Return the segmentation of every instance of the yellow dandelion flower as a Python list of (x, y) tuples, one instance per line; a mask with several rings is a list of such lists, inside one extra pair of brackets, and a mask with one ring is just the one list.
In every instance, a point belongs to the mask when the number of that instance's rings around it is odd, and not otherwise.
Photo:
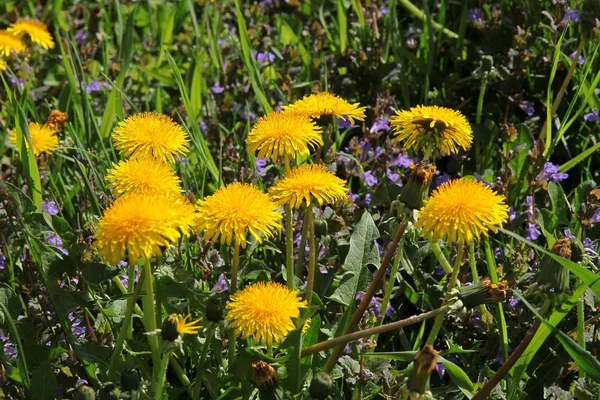
[(496, 232), (498, 227), (507, 221), (508, 215), (508, 208), (505, 203), (505, 197), (497, 194), (489, 187), (479, 181), (468, 179), (457, 179), (444, 184), (437, 189), (419, 212), (419, 216), (415, 226), (421, 229), (422, 236), (427, 238), (431, 234), (431, 240), (436, 241), (441, 238), (446, 239), (448, 243), (468, 243), (482, 235), (487, 235), (488, 230)]
[(47, 26), (43, 23), (39, 21), (31, 19), (19, 19), (18, 21), (10, 25), (6, 30), (16, 36), (28, 35), (32, 42), (39, 45), (46, 50), (54, 48), (55, 45), (52, 37), (48, 30)]
[(326, 92), (322, 92), (306, 96), (300, 100), (290, 105), (284, 107), (284, 111), (303, 115), (314, 118), (318, 118), (324, 116), (333, 116), (348, 119), (352, 124), (355, 120), (364, 121), (366, 107), (360, 107), (358, 103), (352, 104), (333, 94)]
[[(43, 153), (51, 154), (55, 151), (59, 144), (59, 139), (57, 133), (57, 131), (46, 125), (41, 125), (34, 122), (29, 122), (29, 131), (34, 153), (37, 156)], [(9, 131), (9, 141), (13, 146), (17, 146), (17, 139), (15, 131)], [(24, 138), (26, 148), (29, 149), (29, 144), (25, 137)]]
[(115, 148), (123, 155), (127, 157), (131, 156), (138, 157), (151, 157), (166, 161), (174, 162), (176, 155), (181, 156), (186, 154), (189, 150), (189, 142), (188, 135), (180, 125), (176, 123), (168, 116), (151, 112), (144, 112), (132, 116), (119, 123), (113, 134), (113, 138), (115, 142)]
[(194, 335), (198, 333), (202, 327), (200, 324), (201, 318), (188, 322), (188, 320), (191, 316), (189, 313), (186, 317), (180, 318), (177, 324), (177, 331), (181, 334), (189, 334)]
[(7, 69), (7, 65), (4, 59), (0, 57), (0, 71), (3, 71)]
[(315, 147), (323, 145), (322, 134), (319, 128), (307, 117), (300, 115), (281, 112), (273, 112), (261, 118), (250, 132), (246, 142), (248, 146), (248, 151), (253, 152), (258, 152), (258, 158), (272, 158), (274, 161), (283, 156), (293, 157), (298, 153), (304, 155), (310, 155), (309, 146)]
[(161, 335), (164, 341), (172, 342), (178, 339), (180, 335), (185, 334), (196, 335), (200, 331), (202, 327), (200, 324), (201, 318), (188, 322), (188, 319), (192, 316), (189, 314), (184, 317), (182, 315), (174, 314), (170, 314), (164, 321), (161, 328)]
[(148, 260), (155, 256), (162, 254), (161, 248), (174, 243), (183, 235), (187, 235), (190, 231), (195, 220), (195, 211), (193, 205), (180, 196), (168, 196), (157, 194), (130, 193), (116, 200), (104, 213), (98, 224), (95, 236), (96, 241), (95, 245), (102, 257), (112, 265), (115, 265), (127, 255), (131, 264), (136, 263), (139, 257), (143, 257)]
[(457, 153), (460, 148), (467, 149), (473, 140), (471, 127), (467, 120), (459, 111), (437, 106), (416, 106), (407, 111), (397, 111), (395, 116), (391, 117), (390, 122), (395, 131), (395, 142), (405, 141), (405, 147), (426, 153), (430, 151), (433, 156), (444, 156)]
[(235, 237), (235, 243), (245, 248), (247, 230), (259, 243), (263, 242), (261, 234), (267, 237), (272, 236), (275, 230), (281, 230), (281, 212), (277, 210), (278, 206), (272, 202), (268, 195), (248, 184), (234, 183), (219, 189), (212, 195), (198, 201), (198, 229), (206, 231), (204, 235), (205, 240), (215, 240), (219, 239), (226, 244), (230, 245)]
[(292, 319), (300, 317), (300, 308), (307, 307), (307, 302), (300, 299), (298, 291), (293, 291), (280, 284), (271, 282), (260, 282), (247, 287), (231, 296), (231, 300), (227, 306), (228, 312), (226, 318), (232, 328), (234, 328), (237, 335), (245, 339), (249, 337), (261, 344), (271, 345), (283, 341), (288, 333), (296, 329)]
[(0, 30), (0, 56), (7, 57), (12, 56), (13, 52), (20, 53), (24, 52), (26, 49), (26, 47), (22, 40), (11, 33), (5, 30)]
[(180, 193), (183, 191), (180, 185), (181, 181), (172, 168), (167, 164), (155, 159), (149, 158), (135, 158), (121, 161), (117, 164), (113, 163), (113, 168), (108, 170), (106, 180), (110, 182), (108, 187), (114, 189), (119, 194), (130, 192), (148, 193), (152, 192), (165, 194), (172, 193)]
[(347, 198), (347, 190), (345, 182), (333, 174), (324, 165), (310, 165), (306, 164), (292, 170), (282, 179), (269, 189), (269, 193), (276, 203), (280, 205), (288, 203), (294, 208), (299, 208), (302, 204), (309, 206), (312, 201), (316, 200), (319, 205), (327, 204), (331, 204)]

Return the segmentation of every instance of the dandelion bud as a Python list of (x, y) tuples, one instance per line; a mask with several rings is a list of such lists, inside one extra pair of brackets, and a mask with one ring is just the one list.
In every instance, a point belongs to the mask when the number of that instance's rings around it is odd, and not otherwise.
[(81, 385), (77, 390), (75, 393), (75, 400), (95, 400), (95, 392), (93, 388), (89, 386), (85, 385)]
[(416, 354), (413, 368), (409, 376), (406, 384), (406, 388), (410, 394), (409, 398), (433, 398), (430, 389), (429, 391), (430, 376), (436, 365), (438, 352), (431, 346), (427, 345), (421, 351)]
[(210, 298), (206, 306), (206, 320), (213, 322), (220, 322), (223, 318), (223, 306), (221, 298)]
[(333, 380), (330, 375), (324, 372), (318, 372), (312, 379), (309, 387), (309, 391), (311, 396), (316, 399), (326, 399), (333, 394), (334, 388)]
[(427, 161), (423, 160), (415, 164), (410, 165), (409, 179), (406, 185), (402, 190), (399, 200), (412, 209), (420, 209), (423, 205), (423, 201), (427, 199), (431, 182), (435, 174), (436, 167), (431, 164)]
[(493, 58), (490, 56), (484, 56), (482, 57), (481, 68), (482, 72), (487, 73), (491, 72), (491, 71), (493, 67)]
[(504, 301), (507, 296), (507, 281), (502, 281), (497, 284), (492, 283), (489, 279), (484, 279), (479, 283), (469, 286), (464, 286), (459, 289), (459, 297), (464, 306), (468, 309), (472, 309), (479, 305), (486, 304), (495, 304)]
[(316, 236), (321, 237), (327, 235), (328, 229), (328, 222), (324, 219), (322, 219), (318, 218), (320, 219), (315, 219), (314, 224), (315, 222), (315, 232)]
[(68, 115), (60, 110), (52, 110), (48, 117), (45, 125), (56, 131), (62, 130), (64, 126), (68, 119)]
[(121, 378), (120, 380), (121, 384), (121, 388), (126, 391), (131, 391), (136, 390), (139, 388), (141, 380), (139, 370), (132, 368), (126, 370), (121, 374)]
[(264, 361), (260, 360), (252, 363), (253, 375), (253, 379), (255, 384), (259, 390), (268, 390), (273, 389), (277, 382), (277, 371), (271, 365)]
[(108, 382), (100, 389), (99, 394), (99, 400), (118, 400), (120, 397), (120, 391), (118, 387), (113, 383), (112, 382)]
[[(565, 268), (557, 261), (548, 255), (544, 255), (540, 262), (537, 277), (538, 284), (547, 289), (552, 290), (556, 293), (562, 293), (569, 290), (570, 285), (569, 280), (570, 277), (569, 270)], [(550, 251), (555, 254), (567, 259), (571, 259), (571, 240), (567, 236), (556, 241)]]
[(164, 321), (161, 330), (163, 340), (167, 341), (172, 342), (178, 339), (179, 335), (178, 328), (179, 316), (176, 314), (170, 314)]

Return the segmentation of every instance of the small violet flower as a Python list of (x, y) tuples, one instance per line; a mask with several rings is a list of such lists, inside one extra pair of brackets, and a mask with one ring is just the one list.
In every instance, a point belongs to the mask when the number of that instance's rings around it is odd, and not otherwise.
[(595, 122), (600, 120), (600, 115), (598, 110), (594, 109), (592, 109), (591, 112), (588, 113), (583, 116), (584, 120), (587, 122)]
[(343, 118), (339, 118), (338, 121), (338, 129), (349, 129), (355, 126), (354, 125), (347, 119)]
[(551, 163), (547, 161), (544, 165), (542, 172), (538, 175), (537, 179), (540, 181), (556, 182), (560, 182), (568, 177), (568, 173), (559, 173), (559, 166)]
[[(581, 55), (579, 55), (579, 57), (577, 61), (579, 65), (583, 65), (585, 62), (585, 58)], [(574, 61), (575, 61), (576, 51), (569, 55), (569, 58)]]
[(380, 120), (375, 122), (370, 129), (370, 134), (376, 133), (380, 131), (386, 131), (384, 132), (390, 131), (389, 120), (388, 118), (384, 118)]
[(526, 236), (525, 234), (526, 239), (531, 240), (537, 240), (541, 234), (541, 232), (538, 228), (536, 224), (531, 222), (528, 222), (526, 230)]
[(369, 187), (372, 187), (378, 184), (378, 179), (373, 175), (371, 171), (367, 171), (359, 175), (361, 176), (361, 177)]
[(267, 164), (267, 159), (265, 158), (256, 158), (255, 167), (256, 165), (256, 172), (261, 176), (265, 176), (266, 174), (266, 172), (264, 171)]
[(259, 62), (262, 63), (271, 63), (275, 61), (276, 56), (272, 53), (267, 51), (268, 52), (259, 52), (255, 51), (253, 54), (255, 59)]
[(213, 93), (218, 94), (223, 93), (225, 90), (225, 88), (220, 85), (220, 82), (215, 82), (213, 86), (212, 91)]
[(55, 202), (54, 201), (51, 201), (47, 202), (43, 202), (42, 205), (42, 210), (49, 215), (57, 215), (59, 212), (58, 208)]
[(92, 80), (87, 86), (86, 84), (86, 89), (85, 89), (87, 94), (91, 94), (92, 93), (101, 91), (102, 88), (99, 82)]

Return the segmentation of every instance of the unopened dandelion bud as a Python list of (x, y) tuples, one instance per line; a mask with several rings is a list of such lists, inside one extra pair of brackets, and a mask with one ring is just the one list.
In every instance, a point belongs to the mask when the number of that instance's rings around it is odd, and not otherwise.
[(95, 392), (93, 388), (89, 386), (85, 385), (82, 385), (76, 390), (75, 395), (75, 400), (95, 400), (96, 396), (95, 397)]
[(120, 391), (118, 387), (113, 383), (111, 382), (107, 382), (99, 391), (99, 400), (118, 400), (120, 397)]
[(309, 387), (309, 391), (311, 396), (316, 399), (326, 399), (333, 394), (334, 388), (333, 380), (330, 375), (324, 372), (318, 372), (312, 379)]
[(179, 316), (176, 314), (170, 314), (164, 321), (161, 329), (161, 333), (163, 340), (167, 341), (172, 342), (178, 339), (179, 333), (177, 327), (179, 320)]
[[(569, 270), (564, 267), (556, 260), (549, 255), (545, 254), (542, 258), (539, 265), (537, 276), (538, 283), (544, 288), (550, 290), (555, 293), (562, 293), (569, 290), (570, 284), (569, 279), (570, 277)], [(572, 254), (571, 245), (571, 241), (569, 238), (565, 237), (556, 241), (550, 251), (559, 256), (570, 260)]]
[(256, 386), (261, 391), (273, 389), (277, 383), (277, 372), (273, 366), (264, 361), (260, 360), (252, 363), (253, 375), (253, 379)]
[(493, 67), (493, 58), (490, 56), (484, 56), (482, 57), (481, 68), (482, 72), (488, 73), (491, 72), (491, 71)]
[(139, 371), (134, 368), (129, 368), (122, 373), (120, 378), (121, 388), (126, 391), (131, 391), (136, 390), (139, 388), (141, 380)]
[(506, 281), (502, 281), (496, 284), (491, 282), (489, 279), (485, 279), (474, 285), (461, 287), (459, 291), (459, 297), (464, 306), (468, 309), (471, 309), (484, 304), (495, 304), (504, 301), (507, 296), (507, 288), (508, 286)]
[(430, 382), (430, 376), (436, 365), (438, 353), (432, 346), (428, 345), (416, 354), (413, 368), (406, 383), (406, 388), (408, 391), (410, 399), (428, 399), (433, 398), (429, 388)]
[(224, 312), (222, 301), (220, 298), (212, 298), (208, 300), (206, 308), (206, 320), (213, 322), (220, 322), (223, 318), (223, 310)]
[(406, 185), (402, 190), (400, 197), (400, 200), (408, 207), (412, 209), (420, 209), (423, 205), (424, 200), (428, 197), (430, 187), (432, 180), (435, 175), (436, 167), (427, 161), (423, 160), (415, 164), (410, 165), (409, 179)]

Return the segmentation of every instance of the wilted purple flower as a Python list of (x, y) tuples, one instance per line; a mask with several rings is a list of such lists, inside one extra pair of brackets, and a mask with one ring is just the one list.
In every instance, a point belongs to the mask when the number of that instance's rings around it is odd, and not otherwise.
[(565, 14), (563, 18), (560, 22), (560, 24), (564, 25), (568, 22), (580, 22), (580, 11), (578, 10), (574, 10), (569, 7), (567, 7), (565, 11)]
[(473, 8), (468, 10), (467, 17), (467, 21), (473, 25), (477, 27), (482, 27), (485, 25), (484, 16), (483, 10), (479, 8)]
[(384, 118), (380, 120), (373, 123), (372, 127), (370, 128), (370, 132), (371, 134), (376, 133), (380, 131), (388, 131), (391, 129), (389, 125), (389, 120), (388, 118)]
[(528, 222), (526, 230), (526, 233), (525, 238), (529, 240), (537, 240), (541, 234), (541, 232), (538, 228), (536, 224), (531, 222)]
[(86, 84), (86, 89), (85, 89), (87, 94), (90, 94), (94, 92), (98, 92), (101, 91), (102, 88), (99, 82), (93, 80), (87, 85)]
[[(577, 61), (579, 65), (583, 65), (585, 62), (585, 58), (581, 55), (579, 55), (579, 57)], [(576, 51), (569, 55), (569, 58), (574, 61), (575, 61)]]
[(559, 166), (549, 162), (544, 163), (543, 171), (538, 175), (537, 179), (541, 181), (559, 182), (567, 178), (568, 174), (559, 172)]
[(588, 113), (583, 116), (584, 120), (587, 122), (594, 122), (600, 120), (600, 115), (598, 110), (594, 109), (592, 109), (591, 112)]
[(339, 118), (338, 121), (338, 129), (349, 129), (353, 127), (354, 127), (354, 125), (350, 120), (343, 118)]
[(446, 370), (443, 364), (441, 363), (437, 363), (435, 367), (436, 370), (441, 380), (443, 378), (446, 372)]
[(229, 283), (224, 274), (220, 274), (218, 278), (218, 280), (214, 287), (211, 290), (211, 292), (223, 292), (228, 290)]
[(265, 158), (256, 158), (255, 164), (256, 170), (256, 172), (261, 176), (265, 176), (266, 172), (264, 170), (267, 164), (267, 159)]
[(591, 219), (590, 217), (589, 223), (592, 224), (596, 224), (600, 222), (600, 208), (598, 208), (595, 212)]
[(63, 254), (68, 255), (69, 253), (66, 249), (62, 247), (63, 245), (62, 239), (57, 235), (53, 232), (48, 232), (47, 235), (45, 243), (51, 246), (53, 246), (59, 249)]
[(77, 31), (74, 37), (75, 41), (80, 45), (84, 45), (87, 40), (88, 37), (87, 34), (84, 29), (81, 29)]
[(518, 106), (529, 116), (531, 116), (535, 113), (535, 109), (534, 104), (533, 102), (523, 100), (523, 101), (518, 102)]
[(213, 93), (218, 94), (223, 93), (225, 90), (225, 88), (220, 85), (220, 82), (215, 82), (213, 86), (212, 91)]
[(369, 187), (372, 187), (378, 184), (378, 179), (373, 175), (371, 171), (367, 171), (359, 175), (361, 176), (361, 177)]
[(388, 163), (388, 166), (396, 166), (401, 167), (408, 168), (413, 162), (406, 154), (402, 153), (392, 157)]
[(255, 59), (259, 62), (262, 63), (271, 63), (275, 61), (276, 56), (272, 53), (267, 51), (268, 52), (259, 52), (255, 51), (253, 54)]
[(59, 212), (58, 207), (57, 207), (55, 202), (54, 201), (51, 201), (47, 202), (43, 202), (42, 205), (42, 210), (46, 213), (50, 215), (57, 215)]

